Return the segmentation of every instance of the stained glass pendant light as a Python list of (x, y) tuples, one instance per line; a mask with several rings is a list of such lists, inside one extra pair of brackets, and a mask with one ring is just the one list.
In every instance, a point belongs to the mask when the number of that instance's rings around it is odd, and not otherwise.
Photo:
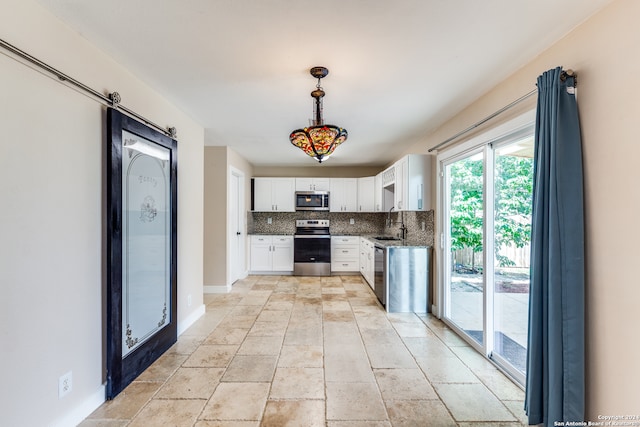
[(347, 130), (337, 126), (324, 124), (323, 118), (322, 99), (325, 94), (320, 84), (320, 80), (328, 75), (328, 69), (324, 67), (319, 66), (311, 68), (310, 74), (318, 80), (315, 90), (311, 92), (311, 96), (315, 99), (313, 126), (295, 130), (290, 135), (290, 140), (293, 145), (303, 150), (305, 153), (321, 163), (329, 157), (339, 145), (347, 139), (348, 135)]

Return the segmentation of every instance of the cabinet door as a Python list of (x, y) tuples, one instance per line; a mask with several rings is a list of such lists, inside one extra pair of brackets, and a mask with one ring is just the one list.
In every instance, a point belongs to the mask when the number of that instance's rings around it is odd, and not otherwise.
[(362, 178), (358, 178), (358, 187), (357, 191), (358, 201), (358, 212), (374, 212), (375, 208), (374, 194), (375, 182), (375, 177), (364, 177)]
[(298, 191), (313, 191), (313, 179), (311, 178), (295, 178), (295, 190)]
[(382, 183), (383, 181), (382, 177), (382, 173), (380, 173), (374, 177), (374, 212), (380, 212), (384, 211), (383, 202), (383, 187)]
[(340, 178), (330, 178), (330, 212), (344, 212), (345, 186), (344, 179)]
[(407, 179), (408, 165), (407, 156), (395, 163), (395, 173), (396, 177), (395, 186), (395, 192), (394, 196), (395, 200), (395, 210), (407, 210)]
[(373, 290), (374, 287), (374, 282), (375, 276), (374, 278), (375, 270), (374, 261), (375, 251), (373, 243), (369, 243), (367, 247), (366, 271), (365, 276), (366, 279), (369, 283)]
[(295, 212), (295, 178), (272, 178), (272, 202), (274, 206), (274, 210), (280, 212)]
[(273, 271), (293, 271), (293, 264), (294, 260), (293, 251), (293, 236), (273, 236), (272, 252), (273, 260), (272, 267)]
[(259, 212), (269, 212), (273, 210), (274, 206), (272, 202), (272, 180), (269, 178), (254, 178), (254, 211)]
[(314, 192), (315, 191), (330, 191), (330, 179), (328, 178), (314, 178), (312, 183)]
[(407, 204), (406, 209), (414, 211), (426, 211), (431, 209), (431, 193), (429, 184), (431, 180), (431, 163), (432, 157), (429, 155), (408, 155), (408, 169), (406, 173), (406, 184)]
[(272, 271), (272, 240), (271, 236), (251, 236), (250, 261), (250, 271)]
[(358, 178), (344, 178), (344, 200), (345, 212), (358, 212)]
[(330, 191), (330, 178), (295, 178), (295, 191)]

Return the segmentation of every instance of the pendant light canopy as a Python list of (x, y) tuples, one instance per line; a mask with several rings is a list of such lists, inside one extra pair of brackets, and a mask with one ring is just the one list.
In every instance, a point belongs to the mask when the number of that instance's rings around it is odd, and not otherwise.
[(301, 149), (308, 155), (312, 157), (321, 163), (329, 157), (339, 145), (347, 139), (348, 135), (346, 129), (332, 125), (324, 124), (322, 113), (322, 99), (325, 93), (320, 85), (320, 79), (324, 78), (328, 73), (328, 69), (324, 67), (314, 67), (310, 70), (310, 74), (318, 80), (315, 90), (311, 92), (311, 96), (315, 99), (314, 108), (314, 115), (313, 126), (295, 130), (290, 135), (290, 140), (293, 145)]

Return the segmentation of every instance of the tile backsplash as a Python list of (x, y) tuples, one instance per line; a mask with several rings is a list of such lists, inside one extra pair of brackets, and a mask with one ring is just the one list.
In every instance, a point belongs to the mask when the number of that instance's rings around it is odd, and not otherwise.
[(384, 213), (343, 213), (321, 212), (248, 212), (247, 219), (248, 234), (295, 234), (295, 219), (330, 219), (330, 234), (335, 235), (369, 235), (374, 234), (399, 236), (402, 221), (407, 228), (407, 239), (432, 247), (434, 243), (434, 211), (416, 212), (411, 211)]

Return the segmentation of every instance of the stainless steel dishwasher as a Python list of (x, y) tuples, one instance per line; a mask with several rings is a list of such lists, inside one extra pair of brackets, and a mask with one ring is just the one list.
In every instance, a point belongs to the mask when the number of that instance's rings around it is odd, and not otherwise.
[(375, 249), (375, 293), (387, 312), (394, 313), (409, 312), (424, 313), (428, 312), (429, 278), (430, 254), (431, 248), (423, 246), (387, 246), (377, 245)]
[(374, 292), (381, 303), (385, 307), (386, 301), (385, 265), (386, 263), (385, 256), (385, 252), (384, 248), (375, 244), (374, 247)]

